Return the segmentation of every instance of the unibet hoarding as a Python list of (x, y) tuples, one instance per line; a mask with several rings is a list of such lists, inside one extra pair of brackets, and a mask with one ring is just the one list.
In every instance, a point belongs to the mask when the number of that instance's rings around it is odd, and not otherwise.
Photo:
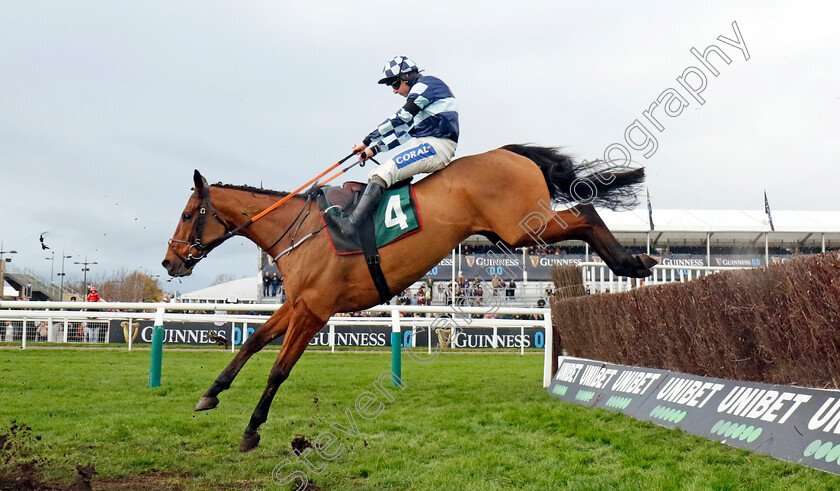
[(840, 474), (840, 391), (727, 380), (684, 374), (677, 372), (617, 365), (591, 360), (560, 356), (556, 373), (548, 389), (549, 394), (572, 403), (619, 411), (630, 416), (671, 428), (678, 428), (689, 433), (830, 472)]

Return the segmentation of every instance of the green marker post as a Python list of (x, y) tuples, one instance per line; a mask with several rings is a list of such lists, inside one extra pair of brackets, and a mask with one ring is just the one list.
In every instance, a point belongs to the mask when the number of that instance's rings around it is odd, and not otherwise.
[(165, 309), (161, 307), (157, 309), (153, 328), (150, 369), (149, 381), (148, 388), (158, 388), (161, 384), (162, 356), (162, 347), (164, 335), (163, 320)]
[(400, 317), (399, 312), (395, 309), (391, 311), (392, 323), (392, 331), (391, 335), (392, 353), (392, 371), (395, 376), (392, 379), (395, 386), (400, 386), (402, 378), (401, 369), (401, 338)]

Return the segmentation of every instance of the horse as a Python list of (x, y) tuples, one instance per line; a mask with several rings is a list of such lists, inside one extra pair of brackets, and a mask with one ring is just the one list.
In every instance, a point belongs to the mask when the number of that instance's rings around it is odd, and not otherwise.
[[(423, 217), (420, 231), (380, 248), (380, 265), (393, 296), (404, 290), (437, 265), (458, 243), (477, 233), (511, 249), (572, 239), (586, 241), (617, 276), (648, 277), (656, 261), (644, 254), (633, 256), (621, 246), (595, 211), (595, 204), (616, 208), (635, 205), (639, 185), (644, 179), (644, 168), (612, 167), (583, 162), (578, 164), (555, 148), (526, 145), (509, 145), (480, 154), (462, 157), (413, 184), (415, 199)], [(198, 262), (228, 237), (238, 235), (246, 237), (275, 259), (285, 283), (287, 300), (249, 338), (196, 404), (195, 411), (214, 409), (219, 403), (218, 395), (228, 388), (249, 357), (283, 334), (285, 338), (262, 395), (243, 434), (239, 449), (242, 453), (256, 448), (260, 442), (259, 427), (266, 421), (273, 398), (312, 339), (335, 313), (360, 311), (382, 303), (362, 255), (335, 255), (325, 231), (325, 222), (312, 201), (312, 192), (294, 194), (218, 183), (210, 186), (197, 169), (194, 173), (194, 187), (161, 264), (174, 277), (189, 275)], [(260, 214), (283, 197), (289, 201), (266, 214)], [(555, 211), (552, 202), (570, 205), (565, 210)], [(589, 189), (589, 196), (581, 197), (575, 188)]]

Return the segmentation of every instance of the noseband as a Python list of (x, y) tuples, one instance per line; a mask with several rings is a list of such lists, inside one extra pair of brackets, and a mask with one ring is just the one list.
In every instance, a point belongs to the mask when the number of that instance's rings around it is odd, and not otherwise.
[[(208, 188), (205, 192), (198, 215), (189, 240), (183, 240), (172, 237), (168, 242), (169, 250), (190, 269), (191, 269), (214, 248), (232, 236), (235, 232), (226, 221), (220, 217), (210, 201)], [(206, 244), (202, 243), (202, 236), (206, 222), (206, 218), (208, 211), (220, 223), (224, 226), (226, 233), (220, 236)], [(188, 244), (187, 255), (183, 256), (174, 249), (172, 243)]]

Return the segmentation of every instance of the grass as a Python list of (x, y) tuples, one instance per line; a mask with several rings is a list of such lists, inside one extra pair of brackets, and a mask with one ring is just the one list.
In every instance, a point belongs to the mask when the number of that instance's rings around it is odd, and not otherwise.
[(352, 408), (359, 437), (341, 437), (346, 450), (332, 462), (311, 454), (312, 464), (324, 467), (319, 475), (297, 462), (279, 471), (280, 478), (295, 470), (305, 471), (312, 483), (324, 489), (599, 489), (840, 489), (840, 477), (663, 428), (603, 410), (588, 409), (556, 400), (541, 389), (542, 355), (446, 354), (423, 366), (403, 357), (404, 390), (391, 388), (394, 398), (375, 419), (367, 420), (355, 413), (354, 402), (390, 364), (390, 353), (306, 353), (276, 397), (271, 414), (261, 430), (262, 445), (247, 455), (236, 452), (239, 440), (265, 383), (275, 353), (260, 353), (250, 361), (214, 411), (195, 413), (190, 409), (231, 357), (227, 351), (171, 351), (164, 354), (163, 387), (147, 389), (149, 351), (75, 350), (0, 350), (0, 434), (14, 420), (28, 424), (41, 439), (32, 441), (33, 451), (40, 453), (46, 481), (65, 485), (75, 480), (75, 465), (92, 463), (98, 473), (93, 481), (94, 489), (144, 487), (149, 489), (278, 488), (270, 481), (273, 468), (284, 459), (296, 460), (290, 444), (298, 433), (311, 440), (330, 429), (331, 422), (349, 426), (343, 409)]

